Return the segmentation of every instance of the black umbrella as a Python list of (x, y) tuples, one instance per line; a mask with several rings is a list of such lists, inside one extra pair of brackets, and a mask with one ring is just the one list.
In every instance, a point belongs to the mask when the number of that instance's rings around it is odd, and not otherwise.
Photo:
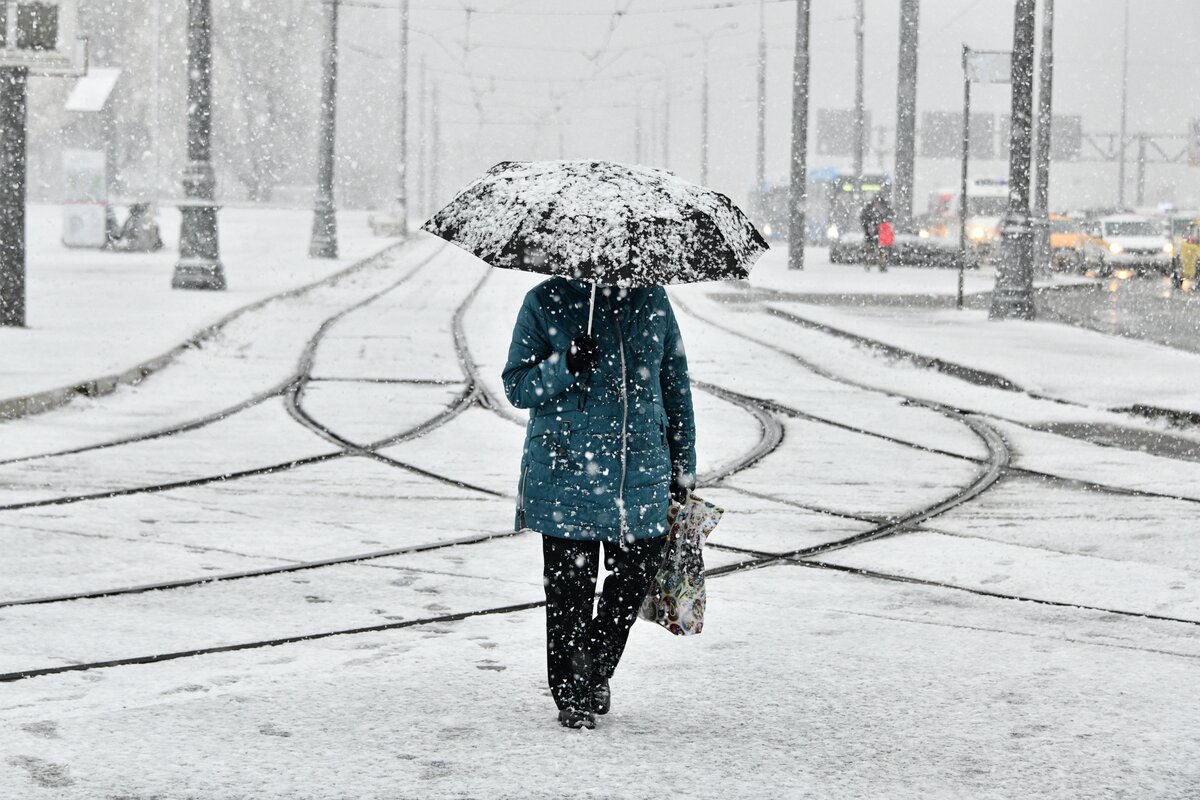
[(423, 229), (465, 249), (494, 267), (516, 269), (591, 281), (593, 304), (596, 284), (633, 287), (748, 278), (750, 265), (769, 247), (759, 232), (725, 195), (683, 180), (665, 170), (600, 161), (547, 161), (539, 162), (503, 162), (490, 169), (423, 225)]

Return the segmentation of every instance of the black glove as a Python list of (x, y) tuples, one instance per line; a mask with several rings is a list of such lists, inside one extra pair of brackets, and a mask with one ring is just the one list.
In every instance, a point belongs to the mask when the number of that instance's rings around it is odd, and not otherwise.
[(695, 487), (695, 478), (690, 475), (685, 475), (679, 474), (673, 478), (670, 490), (671, 496), (674, 501), (682, 504), (686, 499), (688, 495)]
[(577, 337), (572, 341), (567, 353), (567, 364), (568, 370), (578, 376), (590, 374), (596, 366), (598, 353), (596, 338), (590, 334)]

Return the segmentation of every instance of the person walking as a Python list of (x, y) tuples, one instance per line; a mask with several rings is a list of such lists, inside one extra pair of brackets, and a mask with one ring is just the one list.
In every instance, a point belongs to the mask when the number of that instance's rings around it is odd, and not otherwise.
[(886, 254), (884, 245), (880, 240), (880, 229), (886, 223), (890, 223), (894, 216), (894, 212), (884, 192), (880, 191), (873, 196), (869, 202), (865, 204), (860, 214), (860, 221), (864, 236), (864, 267), (869, 271), (872, 261), (878, 266), (881, 272), (886, 271)]
[[(608, 713), (611, 702), (610, 684), (646, 591), (660, 563), (671, 496), (682, 500), (695, 483), (695, 425), (686, 356), (670, 300), (662, 286), (623, 289), (553, 276), (528, 292), (518, 315), (503, 376), (505, 392), (512, 405), (530, 412), (519, 478), (515, 528), (534, 530), (542, 536), (547, 638), (547, 679), (561, 725), (570, 728), (595, 728), (595, 715)], [(608, 571), (594, 616), (593, 607), (601, 548)]]

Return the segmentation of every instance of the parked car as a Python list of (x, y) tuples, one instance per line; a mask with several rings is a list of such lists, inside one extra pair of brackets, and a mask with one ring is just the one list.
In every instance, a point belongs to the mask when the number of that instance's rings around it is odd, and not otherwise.
[(1111, 275), (1114, 270), (1125, 269), (1137, 274), (1156, 273), (1166, 276), (1171, 272), (1171, 243), (1160, 224), (1146, 217), (1130, 214), (1116, 214), (1092, 220), (1084, 225), (1084, 262), (1087, 268), (1093, 269), (1100, 275)]

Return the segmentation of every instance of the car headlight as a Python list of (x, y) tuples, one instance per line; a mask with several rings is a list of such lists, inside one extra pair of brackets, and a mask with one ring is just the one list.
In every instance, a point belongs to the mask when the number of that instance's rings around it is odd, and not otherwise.
[(1168, 255), (1173, 255), (1173, 244), (1169, 242), (1163, 245), (1163, 252)]
[(969, 229), (968, 236), (972, 241), (980, 241), (984, 239), (986, 235), (986, 232), (984, 228), (980, 226), (976, 226)]
[(1109, 250), (1113, 255), (1118, 255), (1124, 252), (1124, 246), (1117, 242), (1113, 242), (1108, 245)]
[(927, 239), (931, 236), (930, 232), (926, 228), (921, 228), (918, 233), (919, 238)]
[(773, 229), (771, 225), (768, 223), (763, 225), (763, 232), (764, 236), (768, 237), (772, 235)]
[(831, 224), (827, 229), (826, 234), (829, 239), (835, 239), (835, 240), (839, 238), (839, 231), (836, 224)]

